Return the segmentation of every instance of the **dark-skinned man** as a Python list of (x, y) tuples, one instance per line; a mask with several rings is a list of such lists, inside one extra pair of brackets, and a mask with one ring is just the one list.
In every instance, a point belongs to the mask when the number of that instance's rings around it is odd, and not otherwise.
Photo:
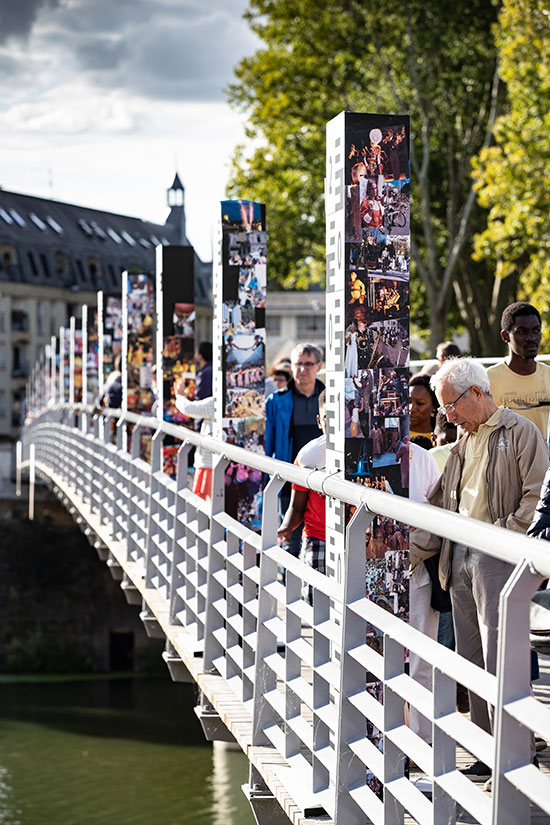
[(497, 405), (503, 405), (532, 421), (538, 428), (546, 441), (550, 408), (550, 366), (536, 361), (541, 339), (541, 318), (537, 309), (529, 303), (517, 302), (508, 306), (503, 312), (501, 322), (501, 337), (508, 344), (509, 350), (508, 358), (488, 369), (491, 393)]

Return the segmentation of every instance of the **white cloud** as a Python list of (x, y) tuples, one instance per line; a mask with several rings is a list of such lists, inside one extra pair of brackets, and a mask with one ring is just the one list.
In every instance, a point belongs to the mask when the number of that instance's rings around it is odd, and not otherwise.
[(232, 68), (242, 56), (253, 52), (257, 44), (241, 17), (247, 0), (219, 0), (206, 6), (201, 0), (68, 0), (62, 3), (25, 0), (27, 13), (12, 25), (15, 35), (0, 45), (0, 76), (5, 90), (0, 106), (0, 130), (3, 136), (3, 163), (0, 169), (0, 186), (10, 189), (160, 221), (166, 219), (165, 191), (172, 181), (176, 165), (185, 186), (189, 237), (203, 258), (210, 257), (211, 238), (227, 180), (229, 161), (234, 145), (243, 140), (242, 119), (225, 104), (221, 89), (232, 80)]

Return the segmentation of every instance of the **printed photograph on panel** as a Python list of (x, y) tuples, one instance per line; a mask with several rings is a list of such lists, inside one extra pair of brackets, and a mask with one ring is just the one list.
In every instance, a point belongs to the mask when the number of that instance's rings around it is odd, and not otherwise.
[(351, 246), (349, 253), (350, 270), (361, 274), (363, 282), (365, 272), (396, 280), (408, 281), (410, 266), (410, 245), (408, 236), (388, 236), (378, 229), (365, 229), (362, 233), (362, 242)]
[(169, 336), (164, 339), (162, 355), (163, 383), (163, 419), (175, 423), (180, 423), (193, 428), (193, 419), (187, 418), (176, 408), (175, 399), (177, 394), (182, 394), (192, 400), (194, 395), (195, 364), (194, 359), (194, 338), (187, 338), (180, 336)]
[(261, 364), (257, 366), (237, 365), (230, 368), (226, 368), (224, 377), (225, 381), (225, 386), (227, 390), (236, 387), (244, 387), (250, 389), (255, 389), (264, 393), (265, 377), (265, 366)]
[(359, 203), (359, 184), (353, 184), (346, 187), (346, 204), (345, 227), (345, 243), (360, 243), (362, 239), (361, 228), (361, 221)]
[(375, 321), (399, 317), (408, 314), (409, 308), (409, 286), (408, 282), (390, 277), (380, 276), (351, 269), (346, 292), (347, 305), (346, 316), (348, 321), (360, 319), (369, 324)]
[(223, 227), (234, 227), (236, 231), (241, 230), (245, 232), (263, 232), (265, 227), (265, 205), (255, 202), (243, 200), (233, 200), (221, 202), (222, 220)]
[(222, 331), (225, 333), (254, 333), (256, 328), (257, 313), (256, 309), (252, 304), (244, 305), (236, 301), (232, 302), (227, 302), (222, 305)]
[(261, 528), (262, 504), (262, 472), (237, 463), (231, 462), (225, 473), (225, 502), (226, 512), (245, 526), (257, 531)]
[(265, 394), (261, 391), (243, 387), (237, 387), (233, 388), (227, 387), (225, 414), (228, 418), (234, 417), (238, 418), (263, 417), (265, 410)]
[(367, 530), (367, 559), (372, 558), (386, 558), (386, 554), (391, 551), (408, 551), (409, 546), (408, 541), (408, 526), (403, 524), (385, 516), (377, 515)]
[(398, 180), (410, 178), (407, 137), (405, 124), (399, 124), (392, 125), (382, 125), (369, 128), (360, 128), (355, 131), (350, 128), (346, 152), (346, 184), (357, 183), (361, 177), (383, 176), (387, 180)]
[(177, 468), (177, 456), (179, 447), (176, 445), (171, 445), (169, 446), (163, 446), (163, 472), (174, 479), (176, 478)]
[(408, 477), (408, 450), (402, 447), (407, 445), (409, 420), (407, 416), (399, 416), (391, 417), (377, 416), (372, 419), (372, 426), (369, 436), (372, 440), (373, 446), (373, 464), (374, 468), (386, 467), (388, 465), (401, 464), (401, 459), (406, 458), (406, 470), (405, 477)]
[[(406, 367), (409, 362), (409, 349), (408, 318), (381, 321), (368, 324), (366, 317), (367, 313), (360, 308), (356, 308), (351, 311), (352, 318), (348, 321), (346, 335), (352, 343), (351, 333), (356, 333), (355, 342), (357, 349), (357, 367), (358, 371), (375, 368), (398, 367)], [(354, 369), (354, 365), (350, 365), (350, 369)]]
[(120, 298), (110, 296), (106, 299), (104, 314), (104, 328), (116, 339), (122, 339), (122, 299)]
[(240, 333), (235, 335), (229, 334), (224, 335), (224, 346), (225, 348), (224, 359), (226, 367), (230, 369), (237, 367), (265, 365), (265, 329), (259, 329), (251, 333)]
[(241, 304), (245, 306), (265, 307), (266, 287), (266, 265), (257, 263), (255, 266), (244, 266), (239, 269), (238, 299)]
[(195, 317), (195, 305), (187, 303), (175, 303), (173, 314), (174, 335), (189, 338), (194, 337)]
[(408, 235), (410, 231), (410, 179), (400, 179), (385, 182), (382, 189), (382, 201), (384, 208), (384, 214), (383, 225), (386, 232), (389, 236), (398, 235)]

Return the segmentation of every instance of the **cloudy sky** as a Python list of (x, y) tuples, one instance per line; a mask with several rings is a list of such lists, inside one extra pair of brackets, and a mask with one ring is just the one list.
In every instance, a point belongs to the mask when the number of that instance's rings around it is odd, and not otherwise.
[(185, 188), (188, 236), (203, 259), (211, 257), (211, 240), (225, 186), (232, 147), (243, 138), (241, 118), (226, 105), (223, 89), (232, 78), (232, 69), (242, 56), (253, 53), (259, 44), (242, 19), (247, 0), (62, 0), (0, 0), (0, 79), (3, 97), (0, 103), (0, 186), (6, 189), (81, 204), (163, 222), (167, 214), (165, 190), (172, 182), (176, 165)]

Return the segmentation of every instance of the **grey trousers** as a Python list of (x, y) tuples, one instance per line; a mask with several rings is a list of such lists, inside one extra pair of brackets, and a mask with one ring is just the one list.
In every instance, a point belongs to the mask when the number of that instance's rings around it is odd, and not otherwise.
[[(513, 565), (493, 558), (482, 553), (456, 543), (453, 547), (453, 557), (450, 590), (456, 642), (456, 651), (466, 659), (494, 674), (496, 670), (500, 592), (513, 570)], [(491, 734), (492, 716), (492, 708), (488, 708), (487, 703), (477, 695), (469, 691), (471, 717), (472, 721), (487, 732)]]

